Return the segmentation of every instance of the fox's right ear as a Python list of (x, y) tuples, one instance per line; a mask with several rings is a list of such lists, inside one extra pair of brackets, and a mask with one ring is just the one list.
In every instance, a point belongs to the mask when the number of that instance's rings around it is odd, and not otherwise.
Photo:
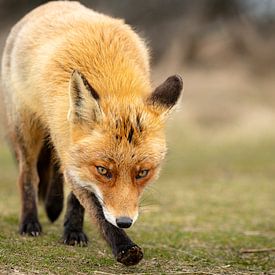
[(95, 123), (100, 121), (102, 117), (102, 112), (99, 103), (99, 98), (100, 100), (98, 93), (94, 89), (88, 82), (86, 78), (78, 70), (74, 70), (71, 76), (69, 88), (69, 92), (70, 106), (68, 114), (68, 120), (73, 123), (80, 123), (83, 121)]

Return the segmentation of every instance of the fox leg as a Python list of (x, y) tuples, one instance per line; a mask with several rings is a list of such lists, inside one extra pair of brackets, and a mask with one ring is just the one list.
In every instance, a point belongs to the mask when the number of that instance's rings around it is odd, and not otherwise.
[(64, 223), (64, 230), (63, 237), (64, 243), (70, 245), (74, 245), (78, 244), (82, 246), (86, 246), (88, 242), (88, 239), (86, 235), (83, 231), (84, 212), (84, 208), (83, 207), (73, 193), (71, 192), (68, 197), (67, 202), (67, 208)]
[(19, 172), (18, 183), (20, 191), (22, 204), (21, 209), (21, 218), (19, 230), (20, 234), (27, 234), (33, 236), (37, 236), (41, 233), (42, 229), (38, 219), (37, 210), (37, 199), (39, 179), (37, 171), (37, 163), (43, 140), (43, 129), (40, 127), (38, 122), (25, 114), (25, 117), (21, 114), (21, 121), (15, 128), (13, 138), (13, 143), (18, 161), (19, 167)]
[(110, 223), (105, 219), (103, 211), (101, 206), (98, 200), (94, 194), (91, 194), (91, 199), (93, 202), (96, 212), (96, 217), (102, 234), (105, 239), (110, 246), (115, 257), (117, 261), (122, 263), (127, 266), (138, 264), (143, 257), (143, 253), (140, 247), (133, 243), (131, 239), (127, 235), (124, 230), (116, 227)]

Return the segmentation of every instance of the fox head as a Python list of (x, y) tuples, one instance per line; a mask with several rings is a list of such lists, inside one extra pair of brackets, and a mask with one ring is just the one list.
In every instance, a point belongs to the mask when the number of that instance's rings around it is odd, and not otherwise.
[(101, 205), (106, 220), (115, 226), (123, 228), (129, 227), (137, 220), (139, 200), (145, 187), (158, 176), (161, 164), (166, 154), (166, 145), (164, 133), (164, 125), (170, 111), (179, 99), (183, 85), (180, 77), (175, 75), (170, 77), (153, 92), (145, 97), (130, 95), (126, 97), (121, 97), (109, 95), (104, 98), (98, 90), (97, 92), (80, 72), (74, 71), (71, 76), (69, 89), (70, 107), (68, 115), (71, 131), (71, 143), (68, 153), (68, 159), (65, 169), (65, 175), (73, 188), (81, 188), (94, 193)]

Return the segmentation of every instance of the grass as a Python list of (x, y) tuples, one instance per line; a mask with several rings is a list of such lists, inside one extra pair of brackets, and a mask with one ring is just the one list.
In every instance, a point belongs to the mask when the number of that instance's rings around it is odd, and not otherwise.
[[(40, 216), (44, 233), (40, 238), (22, 237), (18, 235), (19, 196), (16, 186), (16, 169), (5, 145), (0, 146), (0, 267), (0, 273), (59, 274), (180, 274), (246, 274), (275, 273), (275, 253), (270, 250), (275, 248), (275, 135), (228, 139), (218, 137), (210, 133), (201, 135), (179, 128), (169, 137), (170, 149), (161, 177), (158, 182), (149, 187), (143, 198), (140, 217), (134, 227), (129, 231), (129, 235), (144, 249), (145, 259), (137, 266), (127, 268), (115, 262), (109, 249), (99, 235), (95, 226), (86, 218), (85, 228), (90, 240), (89, 246), (84, 248), (64, 246), (60, 241), (62, 230), (62, 218), (52, 225), (47, 219), (40, 205)], [(243, 249), (264, 249), (270, 249), (266, 252), (242, 253)]]

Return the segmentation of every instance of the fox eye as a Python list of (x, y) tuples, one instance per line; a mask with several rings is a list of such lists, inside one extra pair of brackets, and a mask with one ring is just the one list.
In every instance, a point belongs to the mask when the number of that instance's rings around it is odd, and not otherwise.
[(148, 169), (142, 169), (144, 170), (140, 170), (137, 175), (136, 178), (136, 179), (140, 179), (146, 177), (148, 175), (149, 171)]
[(97, 171), (99, 174), (108, 178), (112, 178), (112, 174), (104, 167), (100, 166), (96, 166)]

